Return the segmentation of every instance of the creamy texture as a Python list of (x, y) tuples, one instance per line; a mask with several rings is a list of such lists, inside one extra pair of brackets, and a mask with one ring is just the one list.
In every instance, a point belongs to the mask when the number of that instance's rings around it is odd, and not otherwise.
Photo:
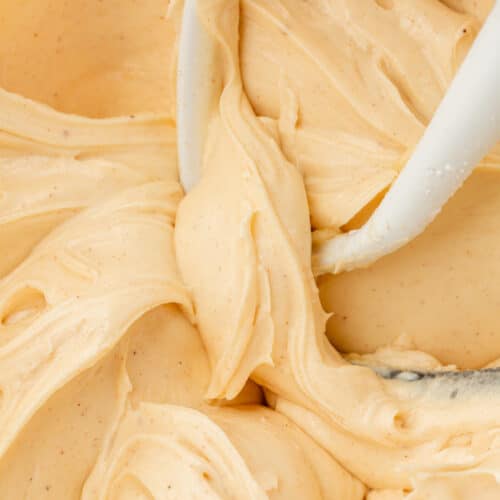
[(0, 81), (3, 88), (34, 100), (45, 103), (61, 111), (93, 117), (107, 117), (146, 112), (173, 113), (175, 108), (175, 76), (177, 25), (169, 21), (169, 16), (177, 16), (181, 7), (178, 2), (151, 0), (136, 1), (130, 0), (95, 1), (77, 0), (68, 1), (58, 0), (16, 2), (10, 0), (4, 3), (0, 20), (0, 58), (2, 62)]
[[(3, 112), (0, 122), (0, 277), (0, 419), (3, 425), (0, 440), (0, 489), (4, 498), (304, 498), (362, 498), (365, 488), (326, 452), (285, 417), (262, 406), (265, 398), (256, 384), (248, 381), (234, 400), (209, 405), (205, 397), (210, 371), (203, 344), (191, 323), (194, 319), (190, 296), (178, 273), (173, 243), (174, 217), (182, 192), (177, 181), (173, 111), (173, 73), (165, 70), (164, 59), (174, 68), (178, 17), (182, 5), (156, 1), (147, 5), (130, 2), (116, 4), (50, 2), (46, 5), (14, 5), (3, 22), (3, 89), (0, 93)], [(25, 28), (16, 41), (8, 32)], [(270, 447), (265, 460), (256, 452)]]
[(415, 242), (364, 271), (319, 279), (319, 291), (310, 267), (314, 241), (361, 224), (387, 191), (421, 134), (490, 7), (491, 1), (335, 0), (204, 0), (199, 3), (208, 29), (218, 41), (218, 68), (223, 85), (217, 109), (211, 118), (201, 181), (186, 197), (178, 184), (175, 138), (175, 64), (182, 1), (9, 1), (0, 19), (0, 106), (0, 479), (1, 498), (128, 499), (198, 498), (345, 499), (462, 499), (499, 497), (497, 372), (458, 374), (447, 365), (478, 368), (498, 359), (494, 309), (499, 296), (496, 284), (497, 154), (494, 150), (432, 226)]
[(403, 164), (404, 156), (419, 138), (439, 101), (477, 26), (474, 18), (451, 11), (439, 2), (297, 2), (293, 0), (274, 2), (247, 0), (242, 3), (241, 65), (245, 89), (256, 114), (279, 119), (281, 145), (287, 158), (294, 161), (303, 174), (309, 202), (311, 221), (314, 228), (338, 228), (349, 222), (374, 196), (388, 187)]
[[(329, 10), (326, 2), (308, 2), (307, 13), (298, 2), (272, 3), (267, 9), (256, 2), (243, 2), (242, 20), (260, 16), (262, 26), (276, 25), (288, 53), (301, 49), (293, 64), (304, 71), (293, 74), (294, 65), (276, 64), (281, 58), (271, 59), (280, 43), (254, 43), (260, 49), (258, 62), (272, 60), (265, 71), (255, 72), (255, 95), (249, 82), (253, 70), (239, 63), (238, 38), (238, 4), (218, 1), (219, 13), (207, 3), (203, 16), (220, 42), (224, 84), (218, 110), (212, 120), (201, 182), (180, 204), (175, 237), (181, 274), (192, 290), (199, 326), (213, 366), (209, 395), (213, 397), (231, 397), (239, 391), (249, 375), (270, 391), (269, 401), (279, 411), (288, 415), (372, 488), (414, 489), (417, 496), (419, 477), (442, 475), (453, 483), (452, 471), (463, 470), (482, 477), (495, 468), (498, 413), (495, 394), (496, 374), (429, 376), (408, 372), (386, 381), (367, 368), (348, 364), (323, 338), (326, 316), (321, 307), (310, 267), (310, 232), (308, 219), (308, 198), (313, 227), (335, 231), (364, 206), (362, 202), (341, 222), (321, 222), (308, 179), (308, 155), (299, 137), (308, 126), (308, 98), (317, 103), (314, 133), (321, 134), (321, 119), (338, 120), (328, 125), (334, 136), (355, 123), (360, 136), (364, 133), (388, 152), (391, 146), (381, 140), (385, 122), (371, 119), (369, 107), (360, 124), (345, 92), (336, 99), (347, 108), (346, 113), (326, 113), (328, 100), (334, 100), (342, 81), (333, 78), (317, 55), (314, 61), (324, 74), (315, 78), (330, 90), (324, 102), (321, 83), (302, 91), (300, 85), (315, 69), (303, 69), (312, 53), (300, 39), (310, 20), (316, 20), (308, 34), (315, 43), (323, 35), (322, 26), (336, 27), (335, 15), (347, 21), (329, 39), (338, 41), (345, 31), (350, 31), (351, 55), (341, 76), (356, 62), (356, 45), (366, 48), (370, 25), (358, 25), (372, 18), (354, 2)], [(435, 101), (425, 100), (430, 107), (417, 113), (401, 96), (401, 82), (392, 86), (393, 93), (376, 101), (386, 105), (386, 125), (395, 127), (391, 137), (401, 145), (395, 150), (393, 164), (402, 164), (452, 75), (461, 38), (474, 28), (475, 18), (449, 12), (442, 4), (429, 2), (425, 19), (416, 23), (417, 12), (410, 3), (402, 2), (403, 11), (374, 10), (373, 16), (383, 16), (410, 29), (408, 45), (415, 44), (421, 57), (424, 49), (422, 77), (434, 76)], [(440, 368), (439, 362), (404, 345), (395, 352), (379, 354), (397, 364), (418, 360), (416, 367)], [(440, 19), (447, 22), (438, 51), (424, 47), (437, 41), (429, 28)], [(417, 78), (408, 80), (432, 96), (430, 83)], [(373, 92), (387, 88), (387, 80), (377, 84), (375, 71), (368, 81), (374, 85)], [(332, 164), (327, 171), (331, 176), (343, 171)], [(241, 58), (245, 61), (245, 31), (243, 27)], [(280, 108), (265, 110), (266, 99)], [(389, 109), (402, 113), (397, 121)], [(329, 148), (330, 157), (336, 158), (336, 148)], [(414, 122), (414, 136), (406, 135)], [(401, 23), (406, 14), (412, 22)]]
[(500, 205), (500, 175), (496, 167), (477, 169), (434, 222), (421, 236), (399, 251), (380, 260), (368, 269), (345, 273), (335, 277), (325, 275), (319, 281), (324, 307), (334, 313), (328, 323), (327, 332), (334, 345), (343, 352), (369, 353), (387, 344), (398, 343), (430, 353), (445, 364), (453, 364), (463, 368), (480, 368), (500, 357), (500, 323), (497, 312), (500, 299), (497, 284), (500, 273), (497, 230)]

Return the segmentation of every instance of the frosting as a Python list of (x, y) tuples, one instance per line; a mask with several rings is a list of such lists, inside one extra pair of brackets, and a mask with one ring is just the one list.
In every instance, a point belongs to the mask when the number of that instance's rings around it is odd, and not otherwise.
[[(232, 397), (242, 386), (249, 374), (269, 391), (271, 404), (302, 427), (370, 487), (411, 489), (421, 475), (445, 475), (458, 468), (472, 474), (486, 474), (492, 464), (484, 465), (495, 449), (497, 413), (495, 401), (496, 372), (461, 374), (443, 372), (440, 376), (414, 371), (380, 370), (385, 377), (377, 376), (372, 369), (345, 361), (322, 337), (326, 320), (310, 268), (310, 229), (304, 215), (308, 213), (308, 194), (313, 226), (315, 214), (299, 141), (292, 141), (297, 155), (287, 154), (288, 135), (280, 127), (290, 125), (290, 106), (295, 106), (292, 123), (307, 126), (307, 96), (322, 97), (322, 93), (285, 91), (285, 96), (271, 101), (280, 108), (267, 114), (260, 105), (271, 94), (263, 90), (253, 100), (248, 81), (255, 67), (247, 70), (246, 81), (238, 47), (239, 10), (236, 2), (217, 2), (218, 12), (212, 1), (201, 14), (219, 43), (224, 86), (218, 109), (211, 121), (202, 179), (180, 204), (175, 235), (179, 266), (184, 279), (191, 288), (198, 322), (213, 368), (209, 397)], [(268, 10), (254, 2), (245, 2), (241, 17), (259, 14), (266, 23), (280, 18), (278, 25), (292, 53), (303, 30), (293, 23), (299, 18), (304, 26), (320, 11), (324, 25), (334, 26), (337, 13), (358, 12), (354, 3), (330, 12), (323, 2), (309, 3), (307, 17), (298, 4), (273, 3)], [(448, 43), (426, 56), (426, 63), (435, 70), (436, 101), (458, 63), (457, 52), (467, 33), (474, 28), (474, 18), (449, 14)], [(423, 110), (419, 119), (399, 93), (390, 104), (409, 121), (421, 121), (413, 136), (396, 136), (402, 147), (397, 159), (400, 163), (422, 129), (428, 117)], [(275, 63), (274, 70), (253, 72), (261, 90), (267, 80), (256, 75), (274, 74), (269, 81), (301, 81), (301, 77), (287, 78), (288, 66)], [(442, 5), (429, 4), (433, 24), (446, 12)], [(387, 119), (401, 134), (409, 132), (404, 120)], [(271, 56), (261, 49), (261, 60), (272, 59), (275, 44), (265, 43)], [(312, 52), (300, 45), (303, 57), (294, 63), (299, 66)], [(419, 355), (399, 351), (398, 359), (412, 359)], [(324, 113), (318, 120), (326, 116), (341, 120), (343, 113)], [(488, 410), (478, 414), (477, 407), (487, 404)], [(372, 136), (379, 134), (384, 123), (379, 123)], [(440, 367), (439, 362), (430, 360), (426, 366)], [(313, 69), (301, 71), (305, 80)], [(411, 30), (411, 38), (418, 38), (421, 33)], [(360, 46), (365, 39), (352, 37)], [(346, 124), (352, 126), (352, 111)], [(405, 9), (396, 19), (408, 15)], [(275, 71), (285, 73), (279, 80)], [(274, 84), (274, 94), (281, 86)], [(327, 110), (327, 104), (316, 109)]]
[(401, 250), (380, 260), (368, 269), (342, 274), (336, 277), (326, 275), (318, 281), (325, 309), (334, 313), (328, 323), (327, 332), (334, 345), (343, 352), (369, 353), (389, 344), (398, 343), (403, 347), (421, 350), (433, 355), (443, 364), (452, 364), (462, 368), (481, 368), (500, 357), (500, 345), (497, 335), (499, 325), (496, 311), (498, 296), (495, 279), (498, 259), (497, 253), (496, 214), (500, 207), (498, 166), (478, 168), (445, 207), (434, 223), (419, 237)]
[[(310, 257), (316, 241), (362, 224), (389, 188), (424, 129), (492, 2), (453, 1), (263, 0), (200, 0), (200, 13), (218, 46), (217, 71), (222, 83), (218, 105), (210, 119), (201, 182), (185, 197), (178, 182), (175, 136), (175, 72), (181, 1), (8, 2), (8, 14), (0, 19), (0, 106), (0, 428), (0, 490), (5, 498), (183, 498), (360, 499), (475, 498), (479, 490), (492, 498), (498, 497), (498, 371), (460, 372), (454, 369), (496, 365), (496, 305), (495, 252), (498, 152), (493, 150), (432, 226), (413, 243), (367, 269), (314, 280)], [(479, 332), (473, 347), (463, 350), (472, 330)]]

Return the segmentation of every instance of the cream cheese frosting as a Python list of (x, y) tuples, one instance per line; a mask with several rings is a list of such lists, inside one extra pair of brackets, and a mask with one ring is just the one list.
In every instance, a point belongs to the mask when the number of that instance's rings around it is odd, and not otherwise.
[(175, 136), (175, 66), (182, 1), (34, 1), (9, 3), (0, 19), (0, 249), (0, 491), (5, 499), (248, 498), (295, 499), (462, 499), (499, 497), (498, 371), (461, 372), (455, 369), (491, 367), (500, 356), (496, 339), (497, 263), (495, 245), (498, 152), (493, 150), (433, 225), (413, 243), (363, 271), (314, 279), (310, 265), (314, 241), (361, 224), (392, 183), (419, 138), (492, 3), (488, 0), (375, 0), (200, 0), (200, 13), (219, 48), (220, 101), (211, 118), (200, 183), (185, 197), (178, 182)]
[[(288, 415), (334, 455), (347, 468), (371, 487), (412, 489), (420, 476), (446, 474), (458, 469), (481, 475), (492, 465), (484, 465), (493, 453), (498, 417), (495, 404), (479, 416), (477, 409), (486, 398), (494, 398), (495, 371), (464, 376), (462, 385), (456, 374), (428, 375), (418, 372), (404, 372), (389, 380), (377, 377), (371, 369), (347, 363), (322, 337), (326, 319), (310, 269), (311, 236), (308, 219), (307, 186), (298, 174), (307, 175), (289, 161), (280, 132), (281, 114), (277, 128), (267, 117), (256, 116), (258, 105), (249, 99), (239, 60), (238, 41), (240, 8), (237, 2), (216, 2), (220, 9), (216, 13), (212, 1), (201, 14), (220, 43), (224, 82), (219, 108), (212, 121), (202, 180), (181, 203), (177, 217), (176, 240), (179, 266), (184, 279), (191, 288), (199, 326), (214, 369), (208, 394), (213, 397), (230, 397), (238, 392), (249, 375), (270, 391), (269, 401), (279, 411)], [(328, 10), (324, 3), (308, 4), (311, 15), (306, 16), (298, 3), (292, 5), (274, 4), (265, 21), (282, 16), (281, 30), (295, 44), (301, 30), (292, 30), (295, 12), (298, 19), (314, 19), (314, 8)], [(454, 28), (448, 63), (452, 63), (459, 39), (472, 29), (475, 19), (449, 15), (461, 22)], [(284, 102), (283, 121), (290, 117), (286, 106), (291, 100), (306, 124), (307, 106), (302, 116), (301, 100), (291, 92), (281, 101), (275, 98), (273, 103)], [(452, 74), (441, 73), (443, 85)], [(436, 4), (436, 17), (445, 7)], [(476, 446), (475, 440), (483, 441), (484, 447)], [(310, 204), (314, 224), (314, 207)]]

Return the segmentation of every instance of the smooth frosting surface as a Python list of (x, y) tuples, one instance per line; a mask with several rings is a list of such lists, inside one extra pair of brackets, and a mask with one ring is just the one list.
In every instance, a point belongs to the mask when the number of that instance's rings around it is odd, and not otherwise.
[(500, 294), (497, 284), (498, 154), (495, 149), (422, 237), (366, 270), (315, 280), (310, 267), (314, 241), (361, 224), (394, 180), (424, 129), (493, 2), (418, 0), (200, 0), (199, 7), (207, 28), (218, 41), (218, 70), (222, 83), (218, 106), (211, 118), (201, 181), (186, 197), (178, 182), (175, 136), (175, 67), (182, 1), (32, 1), (7, 3), (0, 22), (0, 333), (0, 491), (3, 499), (135, 499), (236, 498), (377, 500), (454, 499), (497, 498), (500, 492), (498, 371), (458, 372), (451, 368), (479, 368), (500, 358), (495, 310)]

